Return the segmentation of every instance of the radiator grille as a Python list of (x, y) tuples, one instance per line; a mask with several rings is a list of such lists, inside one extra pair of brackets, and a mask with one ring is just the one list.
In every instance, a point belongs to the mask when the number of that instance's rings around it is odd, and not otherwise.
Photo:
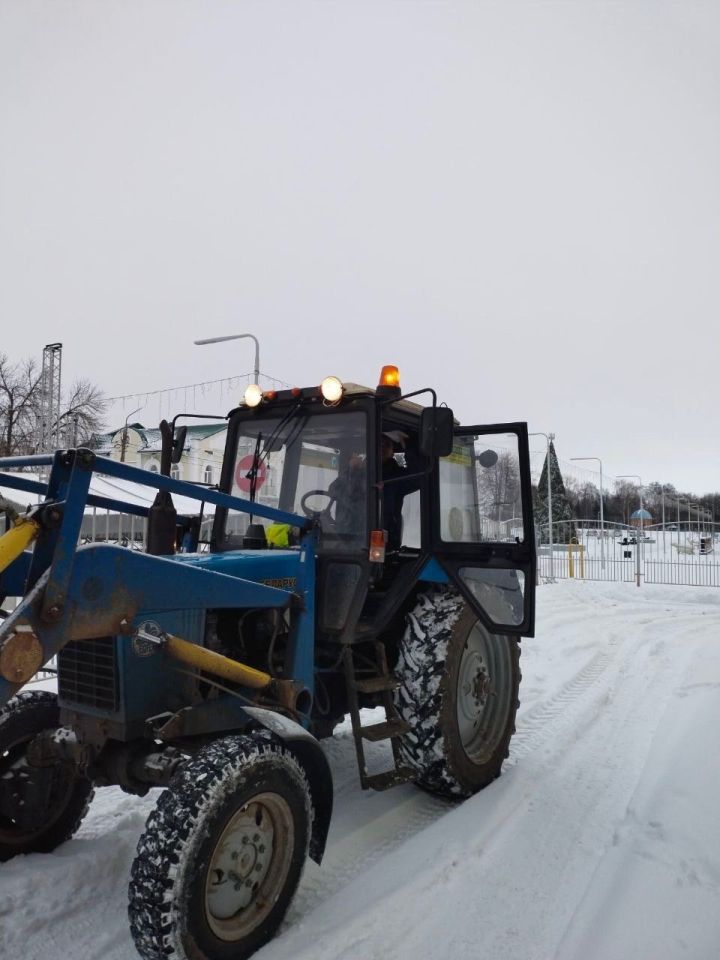
[(118, 674), (116, 656), (116, 641), (114, 637), (103, 637), (95, 639), (71, 642), (65, 646), (58, 656), (58, 692), (61, 700), (111, 711), (117, 711), (119, 705)]

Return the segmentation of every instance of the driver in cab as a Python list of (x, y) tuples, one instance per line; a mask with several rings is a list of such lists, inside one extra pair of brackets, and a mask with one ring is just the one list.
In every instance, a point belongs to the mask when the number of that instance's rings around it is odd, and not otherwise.
[[(389, 430), (382, 433), (381, 457), (383, 504), (383, 525), (388, 534), (387, 544), (388, 550), (399, 550), (402, 540), (402, 513), (404, 497), (420, 488), (422, 466), (419, 455), (410, 442), (408, 434), (400, 430)], [(353, 455), (346, 469), (329, 487), (329, 492), (336, 503), (336, 526), (339, 532), (355, 532), (364, 528), (364, 515), (366, 499), (366, 464), (364, 458)], [(405, 453), (405, 466), (399, 464), (397, 456)]]

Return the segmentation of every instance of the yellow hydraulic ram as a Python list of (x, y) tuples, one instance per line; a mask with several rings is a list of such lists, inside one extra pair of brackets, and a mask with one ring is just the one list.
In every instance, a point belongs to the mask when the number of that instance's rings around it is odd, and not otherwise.
[(269, 674), (233, 660), (213, 651), (170, 634), (154, 635), (141, 628), (137, 633), (141, 639), (160, 644), (171, 657), (187, 665), (211, 674), (256, 690), (262, 690), (269, 686), (273, 679)]
[(208, 673), (257, 690), (265, 689), (272, 682), (272, 677), (264, 672), (230, 659), (218, 653), (185, 640), (173, 635), (168, 634), (165, 648), (168, 654), (179, 661)]
[(23, 517), (16, 520), (13, 525), (0, 539), (0, 574), (9, 567), (35, 539), (40, 529), (40, 524), (35, 520)]

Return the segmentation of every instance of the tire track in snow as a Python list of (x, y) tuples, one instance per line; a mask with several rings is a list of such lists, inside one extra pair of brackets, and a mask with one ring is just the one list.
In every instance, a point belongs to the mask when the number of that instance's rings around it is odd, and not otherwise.
[[(626, 672), (628, 668), (624, 640), (626, 636), (634, 636), (631, 658), (638, 654), (646, 643), (651, 643), (654, 638), (650, 637), (639, 642), (638, 633), (643, 637), (647, 632), (660, 633), (668, 629), (675, 631), (684, 623), (707, 623), (709, 618), (720, 619), (716, 614), (695, 613), (689, 614), (682, 613), (666, 619), (660, 619), (663, 610), (658, 609), (654, 616), (646, 603), (624, 608), (625, 624), (622, 633), (612, 629), (607, 631), (606, 648), (594, 654), (588, 662), (552, 696), (519, 713), (516, 732), (510, 743), (510, 754), (503, 769), (509, 769), (560, 735), (563, 729), (574, 729), (580, 715), (596, 708), (617, 680), (617, 674), (609, 668), (617, 665), (618, 673)], [(597, 598), (583, 598), (587, 606), (594, 608), (598, 606)], [(595, 633), (603, 628), (596, 623), (590, 625)], [(594, 687), (592, 698), (587, 696)], [(521, 682), (520, 691), (521, 701), (523, 688)]]
[[(287, 928), (307, 914), (318, 904), (418, 833), (456, 807), (456, 803), (431, 796), (412, 786), (400, 786), (385, 794), (362, 793), (365, 809), (379, 810), (378, 814), (367, 819), (362, 829), (334, 836), (332, 829), (322, 866), (309, 864), (283, 928)], [(511, 743), (511, 753), (503, 769), (509, 769), (555, 736), (558, 720), (563, 727), (572, 724), (572, 705), (586, 698), (588, 688), (596, 684), (614, 660), (610, 652), (595, 653), (587, 664), (550, 699), (533, 707), (525, 714)], [(352, 737), (347, 735), (343, 751), (336, 739), (331, 762), (334, 777), (341, 769), (344, 775), (343, 781), (335, 792), (336, 800), (346, 797), (355, 789), (360, 794)], [(388, 766), (392, 761), (389, 747), (374, 751), (377, 757), (384, 753)], [(401, 816), (392, 815), (396, 807), (402, 810)], [(609, 647), (618, 643), (616, 636), (609, 641)], [(402, 792), (403, 802), (398, 804), (398, 795)]]
[[(327, 849), (321, 867), (309, 861), (295, 898), (284, 923), (283, 929), (295, 923), (330, 895), (347, 884), (357, 875), (391, 853), (408, 840), (454, 808), (455, 803), (429, 795), (410, 785), (399, 786), (386, 793), (374, 793), (362, 791), (358, 782), (356, 788), (357, 796), (341, 806), (336, 805)], [(351, 739), (346, 746), (354, 761), (354, 745)], [(391, 766), (391, 752), (387, 747), (386, 766)]]
[[(565, 749), (568, 732), (575, 742), (593, 722), (597, 714), (630, 671), (623, 654), (627, 654), (631, 663), (652, 653), (646, 649), (655, 636), (638, 641), (637, 633), (658, 632), (657, 618), (648, 618), (648, 608), (644, 607), (633, 611), (622, 633), (608, 629), (607, 649), (595, 653), (578, 672), (548, 699), (533, 706), (519, 718), (517, 731), (511, 742), (510, 755), (503, 768), (509, 771), (547, 745), (552, 745), (554, 752)], [(298, 922), (317, 905), (431, 824), (455, 808), (455, 804), (429, 796), (412, 787), (398, 787), (391, 791), (392, 803), (403, 812), (399, 818), (386, 808), (387, 795), (361, 794), (365, 803), (352, 803), (351, 807), (364, 821), (358, 830), (357, 816), (350, 833), (331, 834), (325, 858), (321, 867), (309, 865), (283, 928)], [(346, 797), (355, 789), (360, 793), (352, 740), (348, 735), (345, 750), (335, 749), (334, 763), (348, 776), (336, 793), (337, 798)], [(623, 636), (634, 633), (633, 648), (628, 651), (621, 642)], [(673, 629), (677, 629), (678, 620), (697, 621), (699, 614), (673, 618)], [(402, 790), (403, 801), (396, 803)]]
[[(455, 803), (430, 796), (411, 786), (402, 786), (392, 790), (392, 809), (388, 811), (384, 802), (377, 816), (367, 819), (362, 829), (335, 837), (332, 830), (322, 867), (310, 863), (282, 929), (295, 923), (331, 894), (342, 888), (359, 873), (367, 869), (435, 821), (455, 808)], [(509, 769), (557, 735), (556, 725), (570, 726), (574, 715), (570, 708), (578, 701), (583, 701), (589, 688), (596, 684), (613, 660), (609, 653), (597, 653), (588, 664), (551, 699), (535, 706), (525, 714), (511, 743), (511, 753), (503, 769)], [(351, 775), (336, 792), (336, 800), (347, 797), (354, 787), (360, 793), (352, 739), (347, 737), (346, 758), (341, 761), (339, 749), (335, 751), (333, 770), (335, 776), (335, 764)], [(390, 799), (387, 794), (363, 794), (367, 810), (377, 801)], [(391, 814), (397, 808), (402, 810), (401, 816)], [(397, 803), (400, 792), (404, 794), (402, 804)], [(390, 752), (387, 748), (387, 764), (391, 763)]]
[[(573, 708), (579, 701), (583, 710), (586, 706), (585, 701), (589, 689), (598, 683), (613, 662), (613, 657), (608, 652), (600, 652), (595, 654), (587, 664), (551, 698), (534, 706), (518, 717), (517, 730), (510, 743), (510, 754), (505, 766), (512, 766), (556, 735), (558, 726), (566, 726), (570, 724), (574, 715)], [(522, 683), (520, 690), (522, 696)]]

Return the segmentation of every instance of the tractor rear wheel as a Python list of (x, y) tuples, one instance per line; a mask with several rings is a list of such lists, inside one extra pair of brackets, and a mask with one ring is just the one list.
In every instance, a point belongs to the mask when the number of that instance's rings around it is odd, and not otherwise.
[(450, 797), (468, 797), (499, 777), (514, 732), (520, 679), (519, 646), (515, 638), (492, 634), (479, 622), (471, 607), (456, 590), (441, 588), (422, 593), (408, 616), (395, 674), (400, 684), (394, 695), (396, 710), (412, 729), (400, 739), (400, 751), (403, 762), (417, 773), (416, 783), (431, 792)]
[(0, 863), (17, 855), (35, 852), (50, 852), (75, 833), (86, 813), (93, 795), (93, 783), (81, 775), (72, 764), (59, 762), (43, 767), (30, 766), (26, 760), (29, 743), (39, 734), (59, 727), (59, 709), (56, 695), (50, 692), (29, 691), (19, 693), (0, 710)]
[(312, 810), (309, 785), (302, 768), (286, 747), (263, 734), (226, 737), (201, 750), (177, 772), (148, 819), (132, 869), (129, 910), (131, 931), (138, 952), (144, 959), (242, 960), (268, 941), (280, 924), (297, 887), (306, 857), (311, 834)]

